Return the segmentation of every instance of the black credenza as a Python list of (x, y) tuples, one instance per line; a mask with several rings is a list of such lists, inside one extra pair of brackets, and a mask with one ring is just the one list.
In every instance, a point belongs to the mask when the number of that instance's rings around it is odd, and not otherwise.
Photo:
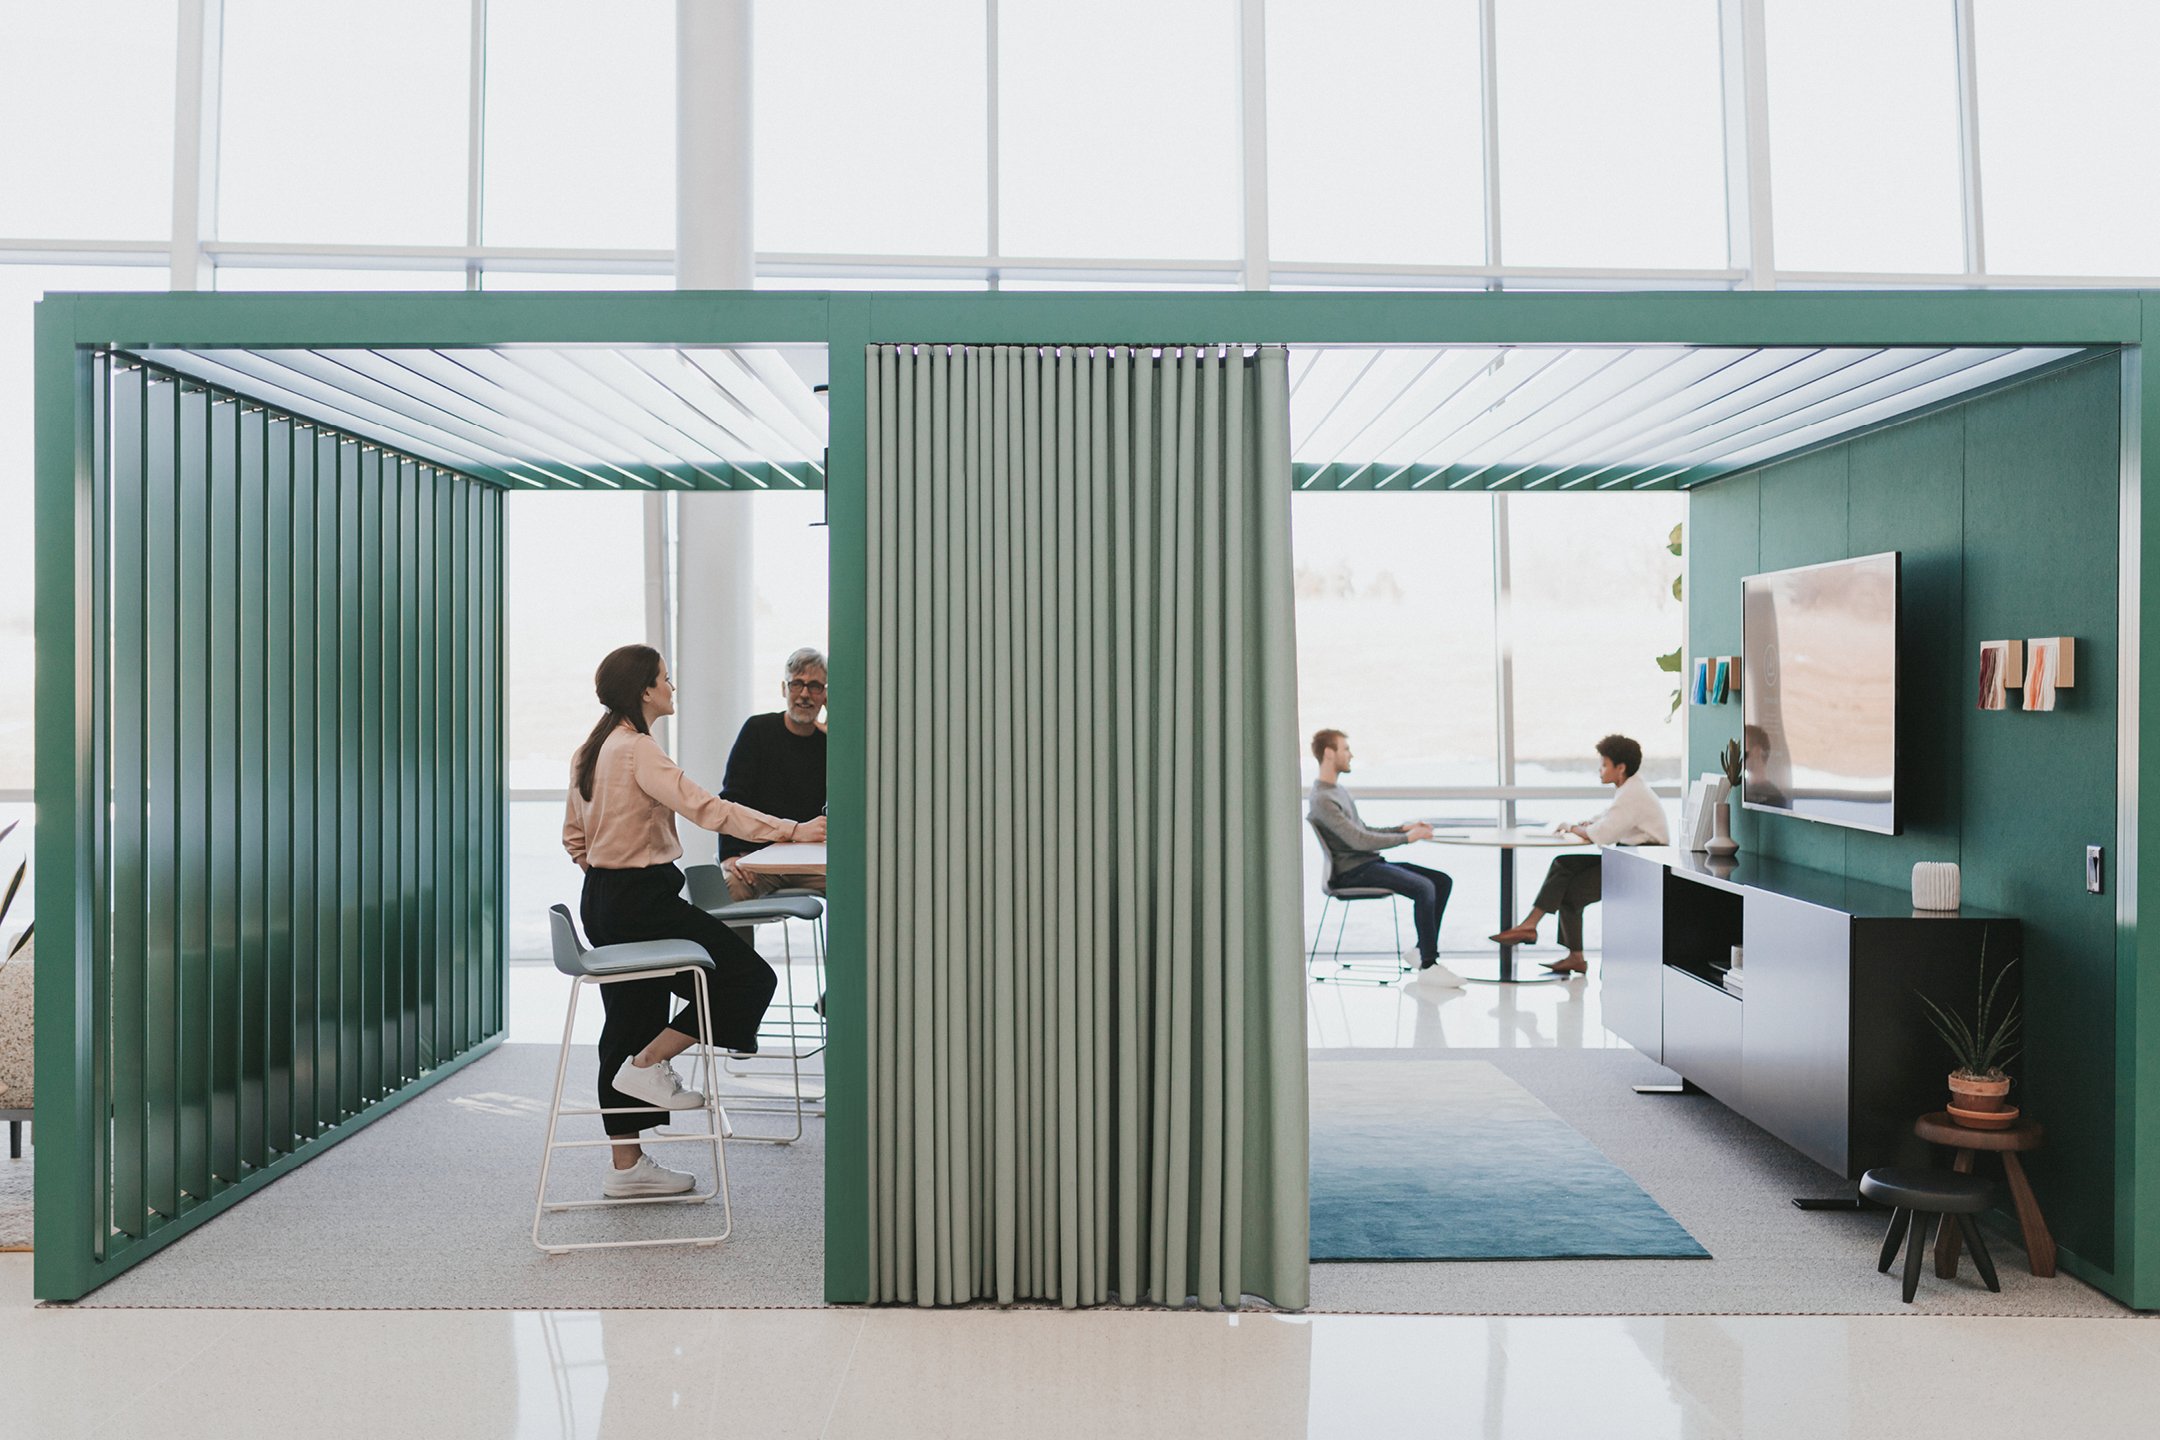
[[(1949, 1057), (1928, 1019), (1922, 995), (1959, 1014), (1972, 1011), (1983, 951), (1988, 978), (2017, 957), (2022, 935), (2017, 920), (1976, 911), (1916, 912), (1907, 893), (1743, 855), (1729, 862), (1667, 848), (1609, 848), (1603, 851), (1602, 994), (1606, 1027), (1734, 1110), (1825, 1166), (1851, 1179), (1871, 1167), (1918, 1155), (1912, 1121), (1944, 1104)], [(1731, 948), (1744, 945), (1743, 986), (1727, 983)]]

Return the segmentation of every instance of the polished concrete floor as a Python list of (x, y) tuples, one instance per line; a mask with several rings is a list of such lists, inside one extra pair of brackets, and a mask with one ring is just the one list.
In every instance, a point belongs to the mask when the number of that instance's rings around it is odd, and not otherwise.
[[(1901, 1317), (1729, 1317), (1481, 1318), (858, 1310), (523, 1312), (154, 1311), (38, 1309), (30, 1299), (30, 1257), (0, 1255), (0, 1435), (57, 1439), (85, 1435), (381, 1437), (988, 1436), (1485, 1437), (1962, 1437), (1991, 1432), (2146, 1437), (2160, 1392), (2160, 1322)], [(1601, 1027), (1595, 981), (1415, 996), (1389, 989), (1315, 988), (1307, 1005), (1314, 1045), (1473, 1048), (1619, 1044)], [(553, 1040), (562, 1026), (559, 976), (522, 966), (511, 982), (513, 1039)]]

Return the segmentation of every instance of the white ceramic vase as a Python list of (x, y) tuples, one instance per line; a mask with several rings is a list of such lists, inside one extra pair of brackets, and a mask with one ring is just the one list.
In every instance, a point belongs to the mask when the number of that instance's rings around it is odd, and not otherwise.
[(1730, 832), (1730, 801), (1719, 801), (1714, 808), (1714, 833), (1707, 845), (1707, 853), (1716, 857), (1729, 857), (1737, 853), (1738, 847)]

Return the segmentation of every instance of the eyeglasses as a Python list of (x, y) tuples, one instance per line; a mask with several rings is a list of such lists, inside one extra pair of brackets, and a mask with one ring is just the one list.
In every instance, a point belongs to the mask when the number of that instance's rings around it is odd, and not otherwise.
[(827, 684), (821, 681), (805, 681), (792, 679), (785, 682), (785, 687), (788, 692), (812, 695), (822, 695), (827, 693)]

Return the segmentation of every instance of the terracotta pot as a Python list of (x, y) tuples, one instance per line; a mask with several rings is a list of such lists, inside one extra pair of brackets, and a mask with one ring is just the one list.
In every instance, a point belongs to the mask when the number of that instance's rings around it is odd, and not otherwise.
[(1977, 1112), (1993, 1112), (2005, 1109), (2011, 1084), (2009, 1077), (1988, 1078), (1970, 1075), (1962, 1072), (1951, 1072), (1947, 1081), (1952, 1105), (1963, 1110)]

